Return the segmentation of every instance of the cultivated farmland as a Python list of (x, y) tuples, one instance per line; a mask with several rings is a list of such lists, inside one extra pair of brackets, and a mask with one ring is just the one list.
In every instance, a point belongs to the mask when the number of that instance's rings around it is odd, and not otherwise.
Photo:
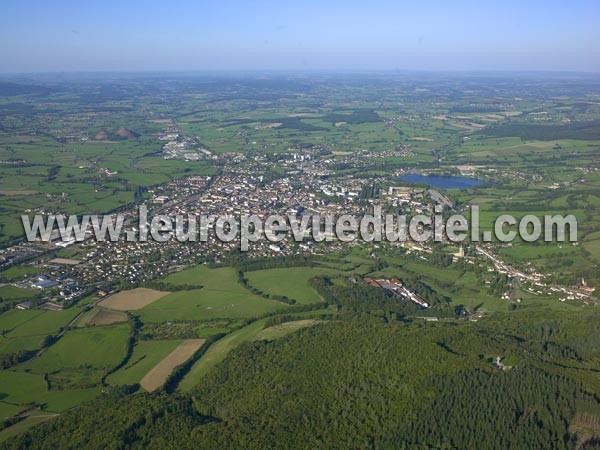
[(91, 319), (89, 320), (88, 325), (93, 326), (99, 326), (110, 325), (127, 321), (127, 317), (124, 313), (116, 311), (111, 311), (103, 309), (98, 309)]
[(149, 372), (144, 377), (140, 382), (140, 385), (146, 390), (151, 392), (162, 386), (173, 370), (179, 365), (183, 363), (192, 356), (197, 349), (206, 341), (202, 339), (190, 339), (184, 341), (179, 345), (166, 357), (161, 361)]
[(152, 303), (169, 294), (168, 292), (157, 291), (152, 289), (142, 288), (137, 288), (135, 289), (119, 292), (100, 302), (100, 306), (111, 309), (123, 311), (134, 310), (140, 309)]

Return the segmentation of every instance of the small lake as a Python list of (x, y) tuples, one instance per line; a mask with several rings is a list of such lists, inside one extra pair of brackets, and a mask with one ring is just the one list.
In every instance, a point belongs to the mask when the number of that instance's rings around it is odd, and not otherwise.
[(401, 177), (401, 180), (413, 183), (424, 183), (431, 186), (443, 189), (469, 189), (485, 183), (485, 181), (480, 179), (456, 176), (429, 176), (417, 174), (409, 174)]

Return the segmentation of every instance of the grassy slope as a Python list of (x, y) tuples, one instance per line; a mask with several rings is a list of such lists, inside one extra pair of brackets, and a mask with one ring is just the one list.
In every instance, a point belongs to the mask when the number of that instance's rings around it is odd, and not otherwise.
[(187, 284), (194, 285), (203, 285), (202, 289), (175, 292), (147, 306), (139, 311), (142, 321), (149, 322), (161, 322), (167, 320), (199, 320), (223, 318), (234, 318), (251, 317), (286, 308), (287, 306), (279, 302), (268, 300), (252, 294), (238, 283), (235, 270), (231, 268), (210, 269), (204, 266), (201, 266), (174, 274), (165, 279), (165, 283), (177, 285)]
[(125, 366), (109, 376), (107, 379), (108, 384), (115, 385), (133, 384), (137, 383), (157, 364), (180, 344), (183, 340), (157, 340), (155, 341), (138, 341), (134, 347), (133, 353), (129, 361)]
[(36, 374), (53, 373), (65, 374), (68, 378), (79, 379), (78, 375), (82, 374), (82, 378), (89, 382), (93, 380), (97, 382), (104, 372), (118, 364), (125, 354), (128, 331), (128, 325), (117, 325), (104, 327), (80, 329), (73, 330), (64, 335), (59, 341), (40, 356), (18, 366), (20, 370), (28, 370)]
[(317, 276), (334, 275), (343, 273), (336, 270), (319, 268), (303, 267), (296, 268), (274, 269), (255, 271), (245, 273), (245, 276), (248, 280), (249, 284), (263, 292), (274, 295), (286, 296), (291, 299), (295, 299), (300, 304), (306, 304), (318, 302), (320, 299), (318, 293), (307, 283), (310, 279)]
[(266, 319), (262, 319), (254, 322), (249, 325), (231, 333), (211, 346), (201, 358), (192, 367), (190, 371), (180, 384), (180, 388), (184, 391), (188, 391), (198, 384), (202, 377), (226, 358), (229, 353), (243, 342), (265, 339), (269, 340), (281, 337), (305, 327), (315, 325), (318, 321), (308, 319), (299, 321), (289, 322), (264, 329)]

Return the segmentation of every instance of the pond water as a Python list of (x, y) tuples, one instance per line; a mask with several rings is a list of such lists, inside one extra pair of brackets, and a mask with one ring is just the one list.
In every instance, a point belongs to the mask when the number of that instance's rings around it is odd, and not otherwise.
[(485, 181), (481, 179), (456, 176), (431, 176), (416, 174), (409, 174), (401, 177), (401, 180), (414, 183), (424, 183), (437, 188), (446, 189), (469, 189), (485, 183)]

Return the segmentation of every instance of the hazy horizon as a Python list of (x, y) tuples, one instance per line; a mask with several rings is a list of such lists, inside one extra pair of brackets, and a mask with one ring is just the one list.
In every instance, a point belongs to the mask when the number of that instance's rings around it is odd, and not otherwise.
[(427, 71), (470, 72), (477, 71), (600, 72), (600, 28), (596, 26), (600, 15), (600, 3), (582, 0), (568, 3), (553, 1), (486, 3), (467, 1), (445, 3), (432, 1), (409, 4), (385, 1), (369, 2), (320, 2), (310, 1), (292, 5), (271, 1), (249, 3), (234, 1), (212, 4), (182, 0), (161, 4), (152, 1), (119, 3), (113, 0), (84, 5), (69, 1), (45, 2), (38, 1), (20, 2), (9, 0), (4, 5), (0, 26), (2, 73), (74, 72), (319, 71)]
[(457, 69), (453, 70), (447, 69), (370, 69), (353, 68), (341, 69), (336, 68), (326, 69), (294, 69), (290, 68), (280, 69), (241, 69), (129, 69), (83, 70), (79, 69), (69, 70), (0, 71), (0, 77), (41, 76), (68, 75), (95, 76), (111, 75), (122, 76), (158, 76), (162, 75), (179, 76), (232, 77), (291, 76), (345, 75), (368, 76), (381, 76), (426, 74), (436, 76), (446, 75), (451, 76), (528, 76), (553, 77), (562, 78), (566, 76), (593, 76), (600, 75), (600, 70), (577, 70), (545, 69), (536, 70), (516, 69)]

